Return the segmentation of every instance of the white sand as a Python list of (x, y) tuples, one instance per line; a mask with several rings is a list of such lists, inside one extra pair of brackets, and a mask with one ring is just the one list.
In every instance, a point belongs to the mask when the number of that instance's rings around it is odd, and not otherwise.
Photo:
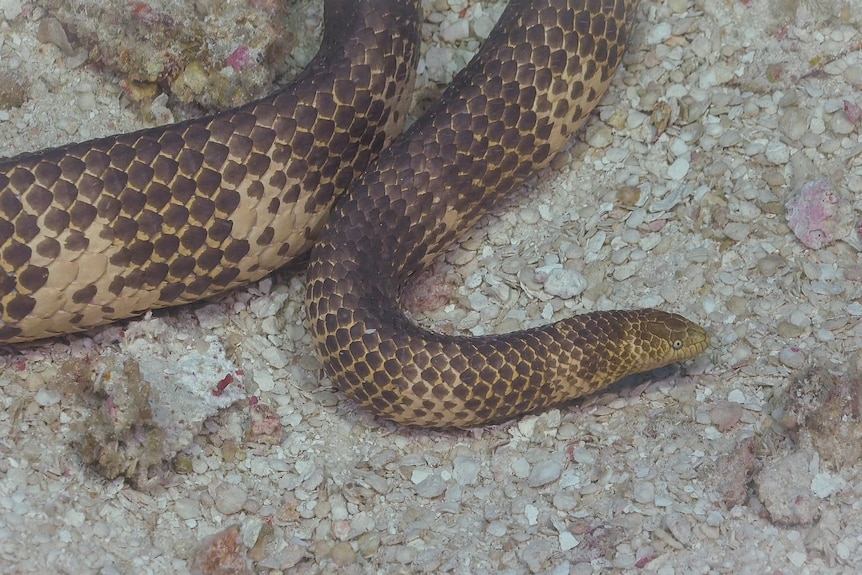
[[(442, 293), (449, 297), (419, 320), (441, 329), (476, 334), (532, 326), (591, 309), (652, 306), (682, 313), (711, 330), (713, 347), (699, 358), (559, 409), (480, 430), (433, 432), (398, 427), (363, 414), (322, 381), (304, 322), (302, 275), (283, 273), (220, 299), (35, 347), (7, 349), (0, 358), (0, 573), (185, 573), (207, 536), (238, 525), (238, 536), (223, 554), (245, 566), (244, 544), (260, 573), (350, 573), (857, 573), (862, 567), (862, 509), (857, 351), (862, 337), (862, 270), (856, 233), (862, 188), (862, 137), (853, 106), (861, 106), (860, 2), (643, 0), (627, 64), (577, 143), (544, 175), (466, 237), (415, 290), (421, 303)], [(242, 400), (187, 419), (184, 435), (201, 430), (173, 464), (149, 467), (144, 488), (102, 478), (77, 449), (88, 427), (104, 433), (105, 413), (122, 420), (136, 396), (117, 390), (110, 402), (82, 393), (74, 374), (90, 364), (117, 376), (135, 338), (185, 342), (190, 354), (212, 355), (211, 342), (226, 351), (224, 362), (198, 374), (206, 390), (231, 373)], [(0, 110), (0, 154), (7, 155), (143, 126), (139, 109), (120, 96), (115, 77), (36, 39), (42, 12), (14, 0), (0, 0), (0, 72), (27, 79), (30, 91), (22, 107)], [(444, 81), (478, 44), (472, 34), (486, 30), (504, 3), (428, 0), (423, 68), (433, 81)], [(833, 186), (844, 235), (818, 249), (807, 249), (787, 225), (784, 203), (802, 185), (824, 177)], [(136, 436), (143, 445), (162, 421), (156, 414)], [(152, 385), (155, 405), (170, 405), (173, 395)], [(140, 446), (140, 458), (180, 446)], [(319, 6), (298, 15), (313, 26)], [(568, 297), (583, 278), (587, 290)], [(203, 572), (244, 573), (237, 567)], [(248, 396), (260, 402), (249, 416)]]

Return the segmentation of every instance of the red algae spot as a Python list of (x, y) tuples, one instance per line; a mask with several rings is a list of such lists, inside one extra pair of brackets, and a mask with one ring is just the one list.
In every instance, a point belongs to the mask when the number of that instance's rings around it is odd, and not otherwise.
[(221, 396), (226, 388), (234, 381), (233, 374), (228, 374), (217, 383), (215, 388), (213, 389), (212, 394), (216, 396)]
[(127, 3), (128, 8), (136, 17), (145, 22), (152, 24), (160, 24), (171, 27), (175, 24), (174, 19), (166, 13), (158, 11), (145, 2), (136, 1), (132, 1)]

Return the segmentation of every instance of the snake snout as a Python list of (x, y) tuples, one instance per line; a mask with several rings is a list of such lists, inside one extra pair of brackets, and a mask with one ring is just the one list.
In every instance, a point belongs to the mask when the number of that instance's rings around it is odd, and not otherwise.
[(680, 315), (656, 310), (643, 310), (644, 316), (642, 338), (642, 343), (648, 363), (654, 364), (643, 369), (653, 369), (692, 358), (705, 351), (709, 344), (709, 334), (704, 328)]

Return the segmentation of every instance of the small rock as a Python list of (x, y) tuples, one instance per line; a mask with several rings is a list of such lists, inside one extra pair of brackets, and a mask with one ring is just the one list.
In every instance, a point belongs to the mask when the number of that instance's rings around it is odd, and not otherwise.
[(810, 486), (813, 493), (819, 498), (824, 499), (838, 492), (847, 487), (847, 482), (839, 475), (823, 471), (814, 475)]
[(5, 0), (0, 3), (0, 10), (4, 15), (6, 20), (9, 21), (15, 20), (21, 12), (23, 7), (23, 2), (20, 0)]
[(248, 498), (246, 490), (242, 485), (222, 484), (217, 490), (214, 498), (216, 510), (225, 515), (230, 515), (239, 512), (245, 504)]
[(655, 498), (655, 487), (652, 482), (644, 481), (639, 481), (634, 484), (633, 495), (636, 502), (643, 504), (652, 503)]
[(753, 438), (749, 437), (741, 441), (728, 453), (719, 457), (716, 462), (715, 487), (716, 491), (728, 509), (744, 503), (748, 496), (748, 488), (755, 463), (755, 444)]
[(453, 461), (453, 477), (459, 485), (471, 485), (475, 484), (478, 478), (478, 474), (480, 469), (480, 464), (477, 459), (463, 456), (456, 456)]
[(780, 140), (774, 139), (767, 143), (764, 153), (767, 159), (772, 163), (778, 165), (785, 165), (790, 159), (790, 148)]
[(475, 19), (472, 24), (475, 35), (479, 38), (483, 39), (487, 38), (495, 23), (493, 19), (488, 14), (482, 14)]
[(95, 95), (91, 92), (84, 92), (79, 94), (77, 98), (77, 102), (79, 109), (86, 112), (91, 111), (95, 108), (96, 104)]
[(198, 501), (194, 499), (186, 497), (181, 497), (175, 501), (174, 505), (175, 511), (180, 518), (187, 520), (195, 518), (200, 516), (200, 505)]
[(424, 498), (429, 499), (435, 498), (443, 494), (446, 489), (446, 483), (438, 474), (431, 474), (415, 485), (415, 490), (417, 495)]
[(855, 125), (859, 123), (860, 118), (862, 118), (862, 108), (861, 108), (848, 100), (845, 99), (843, 103), (844, 103), (844, 111), (846, 115), (849, 122)]
[(847, 135), (853, 132), (855, 128), (855, 126), (844, 113), (836, 113), (831, 116), (830, 125), (831, 130), (837, 134), (843, 135)]
[[(579, 542), (571, 532), (567, 531), (560, 532), (558, 537), (561, 549), (564, 552), (569, 551), (577, 546)], [(568, 573), (568, 569), (566, 572)]]
[(530, 487), (539, 487), (550, 483), (559, 479), (562, 471), (562, 466), (558, 461), (552, 460), (548, 460), (536, 464), (532, 469), (526, 481)]
[(676, 540), (686, 546), (691, 539), (692, 533), (692, 524), (689, 518), (677, 512), (673, 512), (664, 517), (664, 524), (666, 528)]
[[(587, 280), (581, 273), (576, 270), (562, 267), (554, 267), (544, 277), (543, 290), (550, 295), (566, 299), (570, 299), (579, 295), (587, 288)], [(542, 276), (537, 269), (537, 279)]]
[(670, 179), (678, 181), (682, 180), (687, 174), (690, 168), (690, 163), (687, 158), (679, 157), (668, 167), (667, 174)]
[(468, 19), (462, 19), (454, 21), (450, 24), (445, 26), (441, 26), (440, 35), (443, 40), (448, 43), (453, 43), (464, 39), (470, 36), (469, 23)]
[(652, 45), (664, 42), (670, 38), (672, 33), (672, 27), (670, 22), (661, 22), (648, 31), (646, 37), (647, 43)]
[(480, 292), (475, 292), (468, 295), (468, 300), (471, 309), (475, 311), (480, 312), (488, 307), (489, 303), (488, 297), (484, 294)]
[(289, 363), (289, 359), (284, 351), (273, 346), (264, 349), (261, 353), (261, 355), (271, 367), (278, 369), (282, 369)]
[(800, 348), (793, 346), (789, 346), (782, 349), (779, 353), (779, 361), (784, 365), (793, 369), (799, 369), (803, 367), (805, 363), (805, 355)]
[(247, 556), (247, 549), (242, 540), (239, 526), (231, 526), (204, 539), (195, 558), (194, 572), (206, 575), (213, 575), (230, 573), (236, 575), (251, 575), (254, 571), (250, 560)]
[(544, 571), (548, 566), (552, 556), (558, 553), (557, 548), (556, 550), (549, 539), (531, 539), (525, 546), (518, 551), (518, 556), (527, 566), (532, 573)]
[(57, 391), (43, 388), (37, 391), (34, 397), (34, 401), (41, 407), (48, 407), (56, 404), (61, 401), (61, 394)]
[(486, 529), (487, 533), (495, 537), (501, 537), (507, 533), (507, 527), (505, 522), (501, 520), (496, 520), (489, 523)]
[(751, 233), (751, 225), (740, 222), (730, 222), (724, 227), (724, 232), (727, 237), (735, 241), (742, 241), (748, 238)]
[(711, 424), (716, 426), (719, 430), (723, 432), (730, 429), (739, 422), (744, 412), (743, 407), (738, 403), (729, 401), (725, 402), (719, 402), (709, 413)]
[(358, 540), (358, 550), (363, 556), (368, 557), (376, 553), (379, 548), (381, 543), (381, 539), (379, 533), (369, 532), (360, 536)]
[(63, 51), (64, 54), (68, 56), (74, 55), (75, 52), (69, 41), (65, 31), (62, 25), (56, 18), (47, 17), (40, 20), (37, 35), (38, 39), (42, 42), (54, 44)]
[(342, 567), (349, 565), (355, 562), (356, 554), (350, 543), (345, 540), (334, 545), (331, 551), (331, 555), (333, 562)]
[(535, 505), (531, 504), (527, 504), (524, 510), (524, 514), (527, 519), (529, 525), (533, 526), (537, 525), (538, 521), (539, 511)]
[(592, 147), (600, 149), (608, 147), (609, 145), (613, 143), (613, 134), (610, 128), (604, 124), (597, 124), (588, 128), (585, 134), (585, 140)]
[(761, 471), (755, 479), (759, 495), (773, 522), (783, 526), (812, 525), (820, 516), (820, 500), (810, 489), (814, 477), (810, 469), (810, 463), (817, 455), (811, 450), (801, 450), (790, 454), (770, 464)]

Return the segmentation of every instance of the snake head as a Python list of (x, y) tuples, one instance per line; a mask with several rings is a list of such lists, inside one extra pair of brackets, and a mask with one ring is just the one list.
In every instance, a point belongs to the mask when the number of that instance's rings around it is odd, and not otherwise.
[(633, 338), (632, 345), (635, 349), (636, 354), (641, 356), (644, 363), (640, 370), (646, 371), (673, 363), (689, 359), (703, 352), (709, 346), (709, 334), (704, 328), (679, 315), (652, 309), (638, 310), (632, 323), (637, 335)]

